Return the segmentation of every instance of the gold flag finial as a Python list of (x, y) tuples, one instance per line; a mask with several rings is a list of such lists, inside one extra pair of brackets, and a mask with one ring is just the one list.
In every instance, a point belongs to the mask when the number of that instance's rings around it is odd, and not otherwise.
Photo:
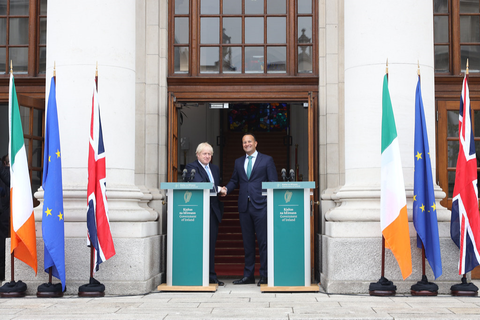
[(10, 72), (12, 75), (13, 71), (13, 63), (11, 59), (10, 64)]
[(386, 60), (386, 72), (388, 75), (388, 57)]
[(468, 76), (469, 72), (469, 60), (467, 57), (466, 66), (466, 73)]
[(53, 74), (54, 78), (56, 75), (56, 64), (54, 60), (54, 65)]
[(96, 63), (96, 71), (95, 76), (98, 77), (98, 60)]
[(417, 64), (418, 66), (417, 73), (419, 77), (420, 75), (420, 69), (419, 60), (417, 60)]

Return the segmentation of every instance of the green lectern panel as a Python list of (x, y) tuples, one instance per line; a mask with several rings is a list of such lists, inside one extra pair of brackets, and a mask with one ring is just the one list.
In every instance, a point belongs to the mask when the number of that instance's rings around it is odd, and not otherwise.
[(274, 210), (273, 214), (274, 218), (273, 222), (274, 226), (274, 275), (274, 286), (305, 286), (305, 260), (304, 251), (305, 247), (304, 240), (304, 189), (280, 189), (274, 191)]
[(172, 285), (177, 286), (202, 286), (203, 256), (203, 190), (175, 190), (173, 194), (173, 201), (174, 205), (173, 214), (173, 228), (172, 281)]

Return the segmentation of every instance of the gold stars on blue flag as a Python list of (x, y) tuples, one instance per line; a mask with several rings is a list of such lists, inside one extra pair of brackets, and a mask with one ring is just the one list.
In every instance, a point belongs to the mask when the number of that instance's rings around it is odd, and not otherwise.
[[(434, 190), (430, 156), (425, 116), (421, 92), (420, 76), (419, 76), (416, 90), (415, 109), (415, 130), (414, 153), (416, 160), (414, 163), (414, 186), (413, 209), (413, 220), (415, 228), (417, 232), (417, 246), (420, 248), (425, 247), (425, 255), (433, 271), (435, 278), (438, 278), (442, 273), (442, 267), (440, 251), (438, 228)], [(422, 157), (428, 153), (428, 157)]]
[[(63, 197), (62, 172), (59, 129), (57, 111), (55, 80), (52, 76), (46, 114), (45, 138), (44, 157), (44, 166), (42, 183), (42, 187), (44, 191), (44, 197), (42, 223), (42, 231), (44, 242), (44, 268), (47, 274), (52, 267), (52, 275), (61, 280), (63, 290), (65, 290), (65, 263)], [(56, 216), (53, 215), (58, 212)]]

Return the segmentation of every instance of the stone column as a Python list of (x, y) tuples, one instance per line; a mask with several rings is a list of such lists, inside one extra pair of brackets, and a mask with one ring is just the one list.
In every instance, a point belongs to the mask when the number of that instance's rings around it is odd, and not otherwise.
[[(414, 134), (415, 90), (417, 82), (417, 63), (420, 62), (423, 99), (425, 108), (431, 157), (435, 159), (435, 122), (434, 81), (433, 20), (433, 10), (431, 2), (421, 2), (413, 0), (399, 1), (366, 1), (344, 0), (345, 84), (345, 116), (344, 120), (345, 152), (345, 184), (332, 194), (324, 195), (323, 200), (333, 200), (336, 206), (325, 213), (325, 229), (322, 241), (322, 267), (321, 282), (328, 292), (356, 292), (367, 293), (369, 283), (378, 281), (380, 277), (381, 254), (380, 202), (381, 132), (382, 104), (382, 88), (387, 58), (389, 69), (389, 87), (396, 123), (408, 205), (409, 220), (412, 220), (412, 208), (414, 157)], [(413, 262), (413, 274), (403, 282), (399, 268), (391, 252), (387, 249), (386, 271), (385, 276), (396, 283), (399, 292), (410, 292), (410, 286), (421, 279), (421, 251), (416, 248), (416, 232), (410, 221), (410, 228)], [(437, 187), (436, 192), (439, 221), (449, 221), (449, 212), (440, 206), (439, 201), (445, 194)], [(448, 222), (443, 222), (440, 227), (442, 243), (449, 251), (454, 250), (448, 240)], [(433, 281), (433, 274), (427, 264), (427, 276)], [(449, 265), (444, 264), (444, 275), (450, 273)], [(440, 289), (447, 293), (450, 286), (446, 285)], [(433, 173), (435, 175), (435, 160), (432, 161)], [(444, 254), (443, 259), (452, 258)]]
[[(79, 285), (87, 283), (89, 279), (90, 249), (86, 245), (87, 166), (91, 109), (96, 65), (98, 62), (98, 86), (103, 135), (106, 152), (107, 174), (107, 191), (110, 225), (117, 255), (100, 265), (100, 269), (94, 277), (106, 285), (106, 294), (129, 294), (150, 292), (160, 281), (160, 246), (158, 224), (158, 214), (144, 205), (146, 200), (144, 194), (135, 184), (135, 25), (135, 0), (111, 1), (99, 1), (87, 0), (73, 4), (69, 1), (51, 0), (48, 4), (46, 94), (48, 98), (50, 80), (55, 62), (56, 69), (57, 99), (62, 152), (67, 286), (69, 293), (77, 294)], [(42, 203), (36, 210), (39, 270), (43, 270), (43, 244), (40, 226)], [(46, 273), (39, 271), (39, 276), (34, 279), (28, 276), (21, 278), (35, 284), (28, 287), (35, 294), (37, 283), (45, 282)], [(35, 196), (42, 202), (44, 192), (38, 191)]]

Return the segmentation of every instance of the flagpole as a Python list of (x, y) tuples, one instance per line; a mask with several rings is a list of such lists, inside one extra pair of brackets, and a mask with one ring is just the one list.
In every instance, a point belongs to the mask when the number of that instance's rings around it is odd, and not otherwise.
[[(14, 269), (15, 271), (15, 248), (11, 253), (11, 281), (6, 283), (0, 287), (0, 298), (10, 298), (25, 297), (27, 288), (27, 285), (21, 281), (15, 282)], [(10, 228), (11, 238), (14, 236), (13, 227), (12, 211), (12, 207), (11, 203), (10, 204)], [(11, 117), (12, 111), (13, 106), (10, 100), (13, 97), (9, 95), (9, 117)], [(13, 62), (14, 61), (10, 60), (10, 80), (13, 75)], [(9, 144), (9, 156), (11, 161), (11, 150)], [(9, 125), (11, 131), (11, 119), (9, 119), (10, 123)], [(9, 87), (9, 92), (11, 89)], [(10, 202), (11, 202), (11, 198), (10, 196)], [(10, 135), (12, 134), (10, 131)], [(9, 138), (11, 139), (11, 135)], [(12, 83), (9, 84), (12, 85)], [(13, 96), (13, 90), (12, 93)]]
[[(52, 272), (52, 267), (53, 266), (49, 267), (49, 284), (52, 284), (52, 278), (53, 280), (52, 274), (53, 270)], [(53, 77), (55, 85), (56, 85), (56, 68), (55, 63), (54, 61)], [(47, 111), (48, 113), (48, 110)], [(62, 294), (63, 296), (63, 293)]]
[[(466, 81), (468, 84), (469, 76), (469, 61), (467, 57), (466, 66), (466, 71), (465, 73)], [(466, 273), (464, 273), (462, 279), (462, 283), (466, 283), (467, 281)]]
[[(14, 277), (14, 251), (12, 251), (11, 254), (11, 282), (13, 283), (15, 282)], [(11, 59), (10, 64), (10, 77), (12, 76), (13, 72), (13, 62)], [(10, 217), (11, 223), (10, 221), (11, 225), (13, 223), (12, 216)], [(11, 214), (11, 203), (10, 205), (10, 216)], [(11, 112), (10, 110), (9, 112)], [(9, 156), (11, 156), (10, 154)]]
[[(461, 283), (459, 284), (454, 285), (450, 288), (452, 296), (477, 296), (478, 294), (478, 287), (474, 284), (472, 282), (468, 283), (467, 280), (466, 273), (464, 273), (461, 280)], [(465, 84), (468, 88), (469, 70), (469, 61), (467, 58), (466, 65), (465, 78), (466, 82)], [(469, 109), (470, 115), (470, 119), (471, 117), (471, 109), (469, 105), (465, 106), (465, 107)], [(463, 89), (463, 84), (462, 86), (462, 91)]]
[[(381, 278), (384, 278), (385, 268), (385, 238), (382, 232), (382, 255), (381, 272)], [(386, 70), (387, 82), (388, 80), (388, 59), (387, 57), (386, 64)]]
[[(91, 248), (90, 257), (90, 278), (93, 279), (94, 275), (93, 269), (94, 271), (94, 260), (95, 250), (93, 245), (91, 245), (90, 248)], [(95, 80), (96, 90), (98, 93), (98, 60), (96, 63)]]
[[(469, 77), (469, 61), (467, 57), (466, 66), (466, 73), (465, 75), (467, 83), (468, 83)], [(462, 283), (466, 283), (467, 279), (466, 277), (466, 273), (464, 273), (463, 276)]]
[[(53, 123), (51, 121), (53, 114), (58, 119), (56, 108), (56, 104), (54, 105), (51, 104), (52, 99), (56, 99), (56, 65), (54, 60), (53, 75), (50, 90), (50, 94), (46, 111), (45, 132), (44, 163), (44, 170), (50, 165), (45, 158), (45, 155), (48, 155), (50, 148), (52, 128), (51, 127)], [(38, 286), (36, 296), (40, 298), (56, 298), (63, 297), (66, 287), (63, 286), (65, 281), (60, 274), (60, 272), (57, 272), (60, 280), (62, 280), (62, 283), (53, 284), (53, 264), (48, 269), (49, 278), (48, 283), (44, 283)], [(44, 200), (46, 199), (45, 195), (51, 192), (44, 174), (43, 181), (43, 186), (45, 194), (44, 196)], [(43, 220), (48, 218), (42, 217), (42, 227), (45, 244), (46, 246), (47, 240), (45, 237), (46, 233), (44, 222), (48, 224), (47, 222)], [(45, 246), (45, 251), (52, 252)], [(44, 209), (47, 202), (48, 201), (44, 201)], [(60, 185), (62, 188), (61, 178), (60, 180)], [(57, 268), (59, 266), (54, 262)], [(63, 197), (62, 202), (63, 204)]]
[[(422, 278), (426, 275), (425, 272), (425, 248), (423, 242), (422, 243)], [(419, 81), (421, 80), (420, 70), (419, 61), (417, 61), (417, 65), (418, 65), (417, 69), (417, 73)]]
[[(394, 296), (396, 293), (396, 287), (392, 282), (385, 278), (385, 238), (382, 231), (382, 239), (381, 262), (381, 277), (379, 281), (370, 283), (369, 288), (369, 294), (372, 296)], [(386, 61), (386, 76), (388, 82), (388, 58)]]
[[(105, 286), (98, 281), (99, 280), (94, 279), (94, 270), (95, 264), (94, 266), (95, 254), (95, 248), (92, 242), (90, 242), (90, 278), (89, 283), (79, 287), (78, 297), (105, 297)], [(96, 62), (95, 81), (95, 88), (97, 94), (98, 92), (98, 61)], [(92, 106), (92, 118), (94, 111)], [(94, 94), (95, 97), (95, 91)], [(88, 217), (87, 220), (88, 222)]]

